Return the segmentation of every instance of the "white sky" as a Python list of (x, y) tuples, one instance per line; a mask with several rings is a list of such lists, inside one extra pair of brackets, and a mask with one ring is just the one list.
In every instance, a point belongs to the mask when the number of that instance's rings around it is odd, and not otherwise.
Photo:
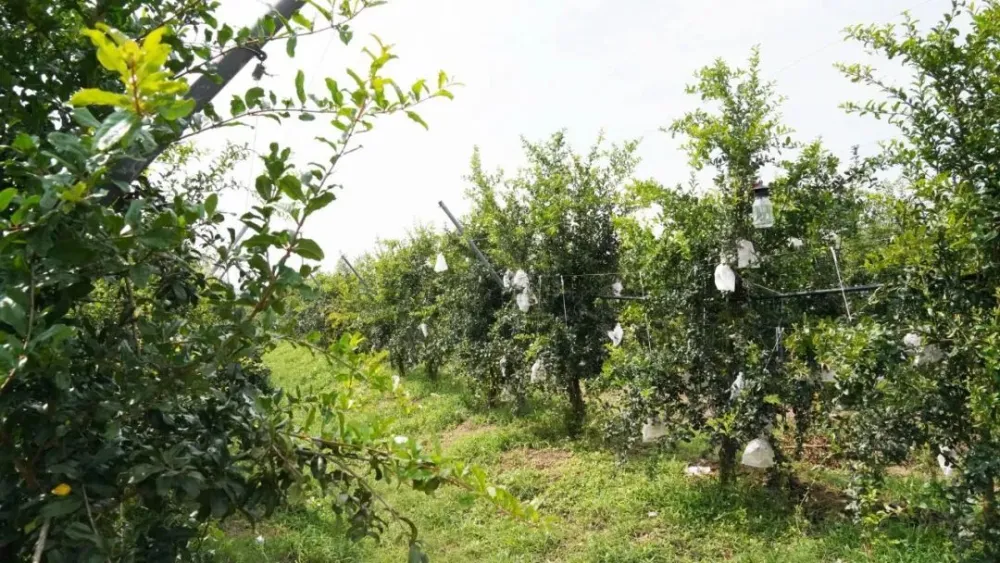
[[(893, 134), (888, 126), (870, 119), (847, 116), (837, 105), (845, 101), (868, 98), (867, 91), (845, 79), (832, 67), (835, 62), (868, 61), (858, 46), (842, 42), (842, 28), (855, 23), (887, 22), (907, 9), (925, 24), (933, 23), (951, 5), (948, 0), (607, 0), (396, 0), (365, 13), (356, 21), (355, 40), (347, 48), (328, 34), (301, 39), (296, 59), (287, 60), (284, 42), (269, 46), (268, 72), (275, 75), (265, 86), (290, 93), (296, 70), (305, 69), (308, 87), (324, 91), (323, 76), (346, 81), (345, 66), (363, 67), (360, 48), (372, 42), (367, 33), (376, 33), (399, 54), (386, 73), (406, 85), (419, 76), (435, 77), (442, 68), (465, 85), (454, 90), (455, 101), (437, 100), (419, 110), (431, 128), (427, 132), (404, 116), (383, 119), (362, 141), (364, 148), (343, 160), (335, 179), (345, 186), (337, 201), (306, 225), (307, 235), (317, 240), (326, 252), (325, 269), (332, 268), (341, 251), (353, 256), (373, 247), (377, 239), (399, 237), (418, 222), (441, 226), (446, 219), (436, 203), (443, 199), (456, 214), (468, 209), (463, 197), (473, 146), (480, 146), (486, 168), (513, 171), (523, 163), (519, 136), (539, 140), (564, 127), (579, 150), (586, 150), (603, 128), (609, 142), (641, 137), (639, 178), (653, 178), (667, 185), (687, 181), (690, 172), (675, 140), (656, 130), (699, 104), (683, 92), (696, 70), (719, 57), (742, 65), (754, 44), (761, 47), (763, 72), (787, 98), (782, 113), (800, 141), (822, 138), (827, 147), (845, 158), (856, 143), (865, 155), (875, 151), (875, 142)], [(257, 151), (264, 151), (272, 139), (292, 147), (302, 162), (324, 159), (328, 153), (312, 137), (336, 131), (320, 120), (307, 124), (292, 120), (280, 129), (263, 119), (257, 134)], [(266, 9), (262, 0), (222, 0), (221, 20), (247, 26)], [(210, 147), (225, 138), (250, 144), (255, 136), (249, 127), (205, 135), (201, 142)], [(225, 109), (233, 92), (244, 92), (251, 82), (248, 69), (219, 97)], [(223, 198), (224, 209), (241, 213), (249, 203), (243, 194)], [(894, 71), (894, 65), (876, 58), (876, 67)], [(250, 179), (251, 169), (237, 172)]]

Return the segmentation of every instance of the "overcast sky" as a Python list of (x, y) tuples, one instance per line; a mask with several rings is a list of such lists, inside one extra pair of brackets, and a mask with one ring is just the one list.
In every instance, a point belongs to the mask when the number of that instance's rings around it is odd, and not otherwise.
[[(686, 181), (690, 172), (675, 140), (657, 130), (698, 104), (683, 92), (696, 70), (719, 57), (742, 64), (755, 44), (761, 47), (763, 73), (787, 99), (782, 113), (800, 141), (821, 137), (828, 148), (845, 157), (853, 144), (869, 155), (893, 131), (877, 121), (844, 115), (838, 104), (867, 97), (868, 92), (844, 79), (833, 67), (834, 62), (869, 61), (859, 47), (842, 41), (842, 30), (850, 24), (894, 21), (905, 9), (929, 25), (951, 4), (946, 0), (509, 0), (505, 2), (474, 0), (393, 0), (357, 19), (355, 40), (347, 48), (327, 34), (302, 39), (295, 60), (285, 58), (283, 43), (269, 46), (267, 87), (289, 91), (296, 69), (305, 69), (308, 86), (323, 91), (323, 76), (344, 77), (343, 68), (365, 64), (358, 54), (372, 32), (395, 46), (400, 59), (390, 64), (387, 74), (408, 83), (418, 76), (434, 77), (441, 68), (465, 85), (455, 90), (455, 101), (438, 100), (419, 110), (431, 128), (427, 132), (403, 116), (383, 120), (363, 139), (364, 149), (349, 156), (340, 166), (336, 180), (344, 186), (338, 200), (307, 226), (307, 233), (326, 249), (328, 270), (341, 251), (353, 256), (371, 248), (379, 238), (399, 237), (418, 222), (441, 226), (445, 219), (436, 202), (443, 200), (458, 213), (468, 209), (463, 197), (473, 146), (480, 146), (485, 166), (513, 171), (522, 163), (520, 136), (538, 140), (564, 127), (579, 150), (587, 149), (602, 129), (611, 142), (641, 137), (639, 176), (670, 184)], [(257, 150), (263, 151), (272, 139), (292, 146), (303, 162), (323, 158), (327, 153), (311, 139), (317, 134), (332, 133), (318, 121), (308, 125), (293, 121), (280, 128), (263, 119), (256, 135)], [(249, 25), (266, 9), (263, 0), (222, 0), (221, 19), (235, 25)], [(255, 133), (248, 127), (204, 136), (203, 145), (215, 146), (225, 138), (251, 145)], [(244, 195), (223, 198), (226, 210), (242, 211), (249, 202)], [(248, 70), (222, 96), (224, 100), (250, 86)], [(891, 72), (891, 63), (875, 59), (875, 66)], [(249, 179), (255, 172), (245, 167), (237, 172)]]

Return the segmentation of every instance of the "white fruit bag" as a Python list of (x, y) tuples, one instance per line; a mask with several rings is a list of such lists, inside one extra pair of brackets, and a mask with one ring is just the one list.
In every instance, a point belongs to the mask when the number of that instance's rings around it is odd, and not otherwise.
[(663, 437), (668, 433), (665, 425), (656, 421), (653, 419), (647, 419), (646, 423), (642, 427), (642, 441), (645, 443), (653, 442)]
[(737, 399), (741, 393), (746, 384), (744, 376), (742, 372), (739, 372), (736, 378), (730, 388), (730, 400), (732, 401)]
[(511, 282), (512, 287), (523, 290), (527, 289), (529, 285), (530, 281), (527, 273), (523, 270), (518, 270), (514, 275)]
[(613, 297), (620, 297), (622, 293), (623, 289), (623, 285), (620, 280), (616, 280), (611, 286)]
[(535, 384), (543, 383), (546, 380), (547, 376), (544, 364), (542, 362), (540, 358), (534, 362), (531, 368), (530, 379), (530, 383)]
[(619, 346), (623, 338), (623, 329), (619, 322), (612, 331), (608, 331), (607, 334), (611, 341), (614, 346)]
[(716, 267), (714, 275), (715, 279), (715, 284), (718, 290), (724, 293), (729, 292), (734, 292), (736, 285), (736, 276), (734, 271), (726, 264), (720, 264)]
[(530, 310), (531, 302), (529, 290), (525, 289), (517, 294), (515, 298), (517, 306), (521, 312), (526, 313)]
[(738, 261), (737, 268), (756, 268), (758, 264), (759, 259), (752, 242), (745, 240), (740, 240), (738, 243)]
[(751, 441), (746, 447), (741, 460), (742, 464), (751, 467), (765, 469), (774, 466), (774, 452), (771, 446), (765, 438), (758, 438)]
[(834, 371), (828, 366), (822, 363), (820, 371), (820, 378), (823, 383), (832, 383), (836, 382), (836, 375)]
[(434, 272), (439, 273), (444, 272), (448, 270), (448, 266), (447, 262), (443, 253), (438, 253), (434, 267)]

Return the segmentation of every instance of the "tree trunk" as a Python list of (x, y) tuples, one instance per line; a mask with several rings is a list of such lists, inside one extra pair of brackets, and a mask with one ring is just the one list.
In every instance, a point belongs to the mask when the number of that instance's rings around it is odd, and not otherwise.
[(568, 398), (570, 403), (570, 410), (567, 427), (569, 436), (574, 437), (578, 435), (582, 429), (586, 414), (586, 406), (583, 399), (580, 381), (578, 377), (571, 377), (567, 387)]
[(439, 369), (437, 363), (438, 362), (430, 361), (426, 363), (426, 371), (428, 376), (431, 381), (436, 382), (438, 381), (439, 373)]
[(727, 436), (722, 438), (719, 450), (720, 472), (720, 480), (722, 484), (729, 485), (735, 481), (736, 463), (736, 459), (738, 448), (738, 444), (736, 440)]

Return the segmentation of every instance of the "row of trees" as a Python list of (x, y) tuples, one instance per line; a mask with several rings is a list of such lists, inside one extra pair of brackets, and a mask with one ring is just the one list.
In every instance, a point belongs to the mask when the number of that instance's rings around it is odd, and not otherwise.
[[(589, 404), (603, 407), (593, 421), (602, 424), (615, 445), (631, 446), (644, 434), (681, 439), (702, 433), (718, 446), (722, 481), (733, 480), (739, 451), (752, 440), (763, 437), (776, 451), (776, 476), (812, 433), (828, 434), (836, 454), (855, 469), (858, 499), (873, 499), (885, 468), (929, 449), (952, 478), (940, 487), (955, 517), (950, 519), (969, 548), (997, 555), (1000, 530), (995, 496), (1000, 469), (1000, 383), (997, 379), (998, 295), (994, 274), (1000, 255), (997, 239), (997, 63), (1000, 56), (1000, 5), (991, 1), (972, 6), (958, 1), (936, 26), (923, 32), (909, 18), (900, 26), (855, 27), (848, 34), (874, 52), (902, 61), (913, 78), (902, 87), (883, 82), (870, 67), (843, 65), (847, 78), (881, 88), (886, 99), (846, 106), (848, 111), (888, 120), (900, 133), (877, 157), (840, 160), (818, 142), (800, 143), (781, 121), (774, 87), (761, 79), (756, 52), (744, 69), (720, 61), (701, 70), (690, 90), (705, 106), (676, 120), (665, 130), (682, 141), (693, 169), (714, 172), (711, 185), (669, 186), (633, 179), (635, 143), (609, 147), (599, 143), (585, 155), (572, 152), (561, 132), (540, 143), (524, 142), (526, 164), (514, 177), (485, 172), (477, 152), (472, 161), (466, 231), (506, 279), (499, 285), (456, 234), (420, 230), (358, 261), (368, 288), (351, 280), (347, 271), (319, 277), (322, 299), (302, 304), (330, 335), (346, 329), (362, 331), (375, 348), (390, 350), (400, 368), (424, 361), (432, 375), (449, 359), (473, 382), (487, 405), (506, 400), (521, 405), (532, 390), (565, 398), (571, 435), (583, 429)], [(775, 171), (768, 196), (773, 207), (773, 224), (753, 220), (756, 181), (765, 169)], [(794, 451), (781, 451), (775, 437), (778, 430), (795, 437)], [(791, 292), (867, 285), (869, 292)], [(451, 268), (437, 273), (432, 266), (437, 253), (444, 253)], [(729, 270), (737, 273), (735, 287), (726, 287)]]

